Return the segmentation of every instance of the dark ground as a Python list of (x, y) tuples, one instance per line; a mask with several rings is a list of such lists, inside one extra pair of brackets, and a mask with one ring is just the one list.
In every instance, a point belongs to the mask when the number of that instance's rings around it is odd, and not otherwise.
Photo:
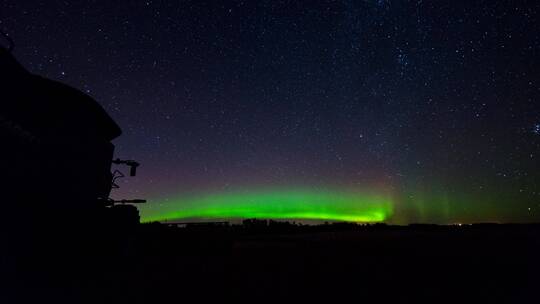
[(156, 224), (147, 224), (116, 235), (109, 233), (104, 237), (82, 244), (78, 241), (71, 243), (70, 250), (56, 254), (56, 248), (46, 248), (38, 260), (30, 253), (23, 268), (15, 270), (16, 283), (2, 285), (11, 291), (7, 293), (9, 302), (53, 300), (63, 302), (169, 303), (241, 301), (268, 302), (301, 302), (326, 301), (330, 303), (347, 300), (357, 303), (389, 302), (396, 303), (430, 302), (435, 303), (465, 302), (488, 303), (539, 303), (540, 225), (480, 225), (456, 227), (444, 226), (413, 226), (403, 227), (389, 226), (323, 225), (315, 227), (284, 225), (267, 226), (254, 223), (242, 226), (200, 226), (179, 228)]

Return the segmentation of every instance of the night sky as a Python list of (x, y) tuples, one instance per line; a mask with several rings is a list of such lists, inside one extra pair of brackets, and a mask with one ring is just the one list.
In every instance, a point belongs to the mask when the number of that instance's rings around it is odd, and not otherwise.
[[(167, 217), (234, 217), (249, 208), (245, 216), (294, 217), (295, 206), (306, 209), (315, 199), (318, 213), (304, 213), (305, 218), (340, 220), (337, 216), (317, 216), (335, 209), (352, 219), (382, 221), (392, 223), (531, 222), (540, 220), (540, 3), (536, 1), (359, 1), (84, 1), (37, 1), (3, 0), (0, 4), (0, 27), (15, 40), (15, 56), (31, 72), (69, 84), (95, 98), (122, 127), (124, 134), (116, 140), (116, 156), (141, 162), (138, 178), (125, 178), (114, 198), (146, 198), (150, 202), (141, 208), (143, 219), (163, 219)], [(259, 207), (248, 208), (256, 200)]]

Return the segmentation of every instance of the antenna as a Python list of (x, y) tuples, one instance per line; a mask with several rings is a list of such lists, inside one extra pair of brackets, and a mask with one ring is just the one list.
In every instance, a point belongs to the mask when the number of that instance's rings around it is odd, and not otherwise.
[(2, 30), (0, 30), (0, 35), (8, 42), (8, 46), (7, 48), (9, 52), (13, 52), (12, 51), (14, 47), (14, 43), (10, 36), (4, 31)]
[(136, 176), (136, 170), (139, 165), (141, 165), (137, 162), (132, 160), (121, 160), (117, 158), (111, 162), (114, 164), (122, 164), (126, 165), (130, 167), (130, 176)]

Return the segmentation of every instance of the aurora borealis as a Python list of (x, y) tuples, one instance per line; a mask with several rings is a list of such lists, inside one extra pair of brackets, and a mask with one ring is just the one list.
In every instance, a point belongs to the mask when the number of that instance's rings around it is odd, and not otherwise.
[(540, 73), (539, 2), (523, 4), (512, 1), (413, 1), (409, 0), (235, 1), (129, 1), (58, 2), (5, 0), (0, 3), (0, 25), (15, 41), (14, 55), (30, 72), (71, 85), (96, 99), (124, 131), (115, 142), (115, 157), (141, 162), (137, 177), (117, 180), (121, 187), (113, 191), (112, 198), (149, 200), (141, 209), (142, 220), (241, 218), (253, 217), (359, 221), (398, 223), (540, 222)]
[(464, 193), (446, 189), (441, 186), (428, 189), (409, 187), (407, 192), (400, 193), (397, 189), (379, 189), (373, 185), (372, 190), (353, 190), (346, 188), (299, 187), (295, 188), (256, 188), (205, 193), (191, 193), (164, 198), (155, 198), (152, 204), (140, 205), (141, 218), (143, 222), (162, 221), (179, 222), (248, 219), (252, 218), (282, 220), (317, 221), (341, 221), (363, 223), (373, 223), (382, 222), (394, 224), (423, 223), (447, 224), (452, 223), (474, 223), (489, 222), (493, 223), (534, 221), (534, 214), (529, 210), (514, 208), (512, 203), (517, 199), (501, 191), (494, 191), (490, 193), (479, 191)]
[(392, 204), (389, 198), (363, 193), (324, 191), (294, 190), (284, 191), (266, 191), (253, 192), (238, 192), (180, 198), (157, 203), (159, 207), (153, 205), (141, 206), (142, 221), (169, 221), (191, 219), (244, 219), (248, 218), (281, 219), (321, 220), (359, 222), (381, 222), (387, 219), (392, 213)]

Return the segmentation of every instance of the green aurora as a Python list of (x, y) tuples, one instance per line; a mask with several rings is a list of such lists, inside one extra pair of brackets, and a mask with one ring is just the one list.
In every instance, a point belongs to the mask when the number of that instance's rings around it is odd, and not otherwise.
[(254, 218), (277, 219), (320, 220), (358, 222), (383, 222), (393, 215), (393, 202), (389, 197), (362, 192), (342, 191), (296, 190), (275, 190), (273, 191), (232, 192), (203, 195), (199, 196), (194, 195), (153, 202), (140, 208), (142, 222), (163, 221), (173, 221), (191, 219), (239, 219)]

